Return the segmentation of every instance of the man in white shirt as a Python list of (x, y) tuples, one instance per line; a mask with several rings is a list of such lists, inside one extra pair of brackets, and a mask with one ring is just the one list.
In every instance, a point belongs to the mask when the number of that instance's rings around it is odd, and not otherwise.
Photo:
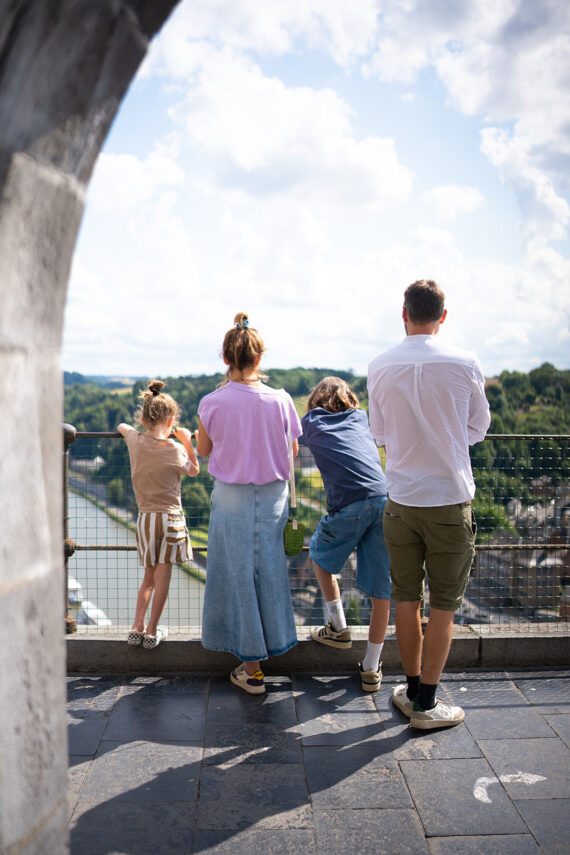
[[(385, 447), (388, 500), (384, 514), (384, 534), (391, 561), (392, 595), (396, 602), (396, 634), (407, 682), (394, 688), (391, 700), (409, 718), (412, 726), (425, 730), (461, 723), (465, 711), (436, 697), (436, 691), (451, 645), (455, 610), (460, 607), (473, 560), (476, 527), (471, 505), (475, 492), (468, 447), (483, 440), (490, 423), (490, 413), (484, 390), (484, 376), (476, 354), (441, 344), (437, 335), (447, 313), (444, 307), (445, 295), (433, 280), (419, 280), (405, 289), (403, 318), (407, 336), (403, 342), (375, 358), (369, 365), (368, 378), (370, 429), (377, 443)], [(430, 612), (424, 636), (421, 627), (420, 608), (426, 571), (429, 583)]]

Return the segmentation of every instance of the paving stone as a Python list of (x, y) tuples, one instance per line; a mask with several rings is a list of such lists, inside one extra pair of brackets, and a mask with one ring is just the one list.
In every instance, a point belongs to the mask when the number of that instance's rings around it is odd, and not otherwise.
[(569, 838), (569, 827), (568, 818), (570, 814), (570, 800), (561, 798), (549, 800), (529, 800), (517, 801), (515, 804), (543, 852), (549, 855), (567, 855), (570, 849)]
[(68, 814), (71, 819), (79, 798), (91, 765), (91, 759), (77, 758), (71, 757), (68, 772)]
[(299, 729), (296, 724), (288, 727), (253, 723), (242, 724), (237, 730), (235, 723), (207, 725), (204, 746), (204, 765), (224, 765), (240, 763), (301, 763), (303, 759)]
[(127, 744), (104, 741), (101, 746), (101, 752), (92, 763), (81, 793), (80, 806), (88, 804), (92, 806), (120, 796), (129, 801), (145, 802), (195, 802), (197, 797), (202, 753), (202, 744), (174, 743), (164, 744), (140, 741)]
[[(481, 740), (479, 744), (495, 773), (500, 780), (512, 799), (531, 799), (570, 798), (570, 750), (563, 741), (554, 735), (550, 739), (519, 739)], [(527, 776), (539, 776), (542, 780), (531, 779)]]
[(193, 851), (194, 805), (174, 802), (140, 804), (120, 799), (112, 799), (105, 803), (94, 807), (74, 817), (71, 826), (70, 855), (101, 855), (107, 853), (114, 855), (131, 855), (148, 852), (154, 855), (190, 855)]
[(429, 855), (429, 848), (424, 837), (424, 833), (416, 813), (412, 810), (379, 809), (375, 810), (326, 810), (314, 812), (314, 821), (318, 855), (356, 855), (415, 855)]
[(198, 830), (195, 835), (194, 852), (199, 853), (216, 853), (216, 855), (251, 855), (256, 852), (266, 855), (312, 855), (315, 851), (314, 833), (312, 829), (299, 828), (273, 829), (249, 828), (241, 831), (231, 830)]
[(482, 753), (475, 740), (464, 724), (451, 728), (442, 728), (432, 731), (422, 731), (411, 727), (407, 718), (400, 714), (400, 720), (397, 724), (383, 722), (388, 748), (396, 760), (480, 758)]
[(197, 827), (201, 829), (243, 829), (255, 825), (261, 828), (312, 828), (312, 821), (304, 770), (302, 764), (243, 764), (226, 769), (216, 766), (204, 767), (202, 772), (198, 810)]
[(289, 679), (277, 677), (266, 677), (266, 693), (262, 695), (250, 695), (229, 683), (229, 677), (212, 677), (208, 707), (208, 724), (223, 724), (230, 722), (264, 723), (277, 725), (282, 724), (296, 724), (297, 716), (291, 683)]
[(531, 834), (522, 835), (485, 835), (460, 837), (430, 838), (429, 842), (432, 855), (479, 855), (483, 854), (488, 855), (540, 855), (541, 851)]
[(570, 714), (563, 714), (561, 715), (549, 715), (545, 716), (545, 719), (549, 725), (564, 741), (570, 748)]
[(293, 682), (303, 744), (307, 746), (326, 745), (345, 745), (372, 739), (379, 739), (383, 730), (379, 715), (370, 694), (362, 692), (357, 677), (310, 677), (302, 675), (295, 677)]
[(514, 834), (523, 833), (527, 830), (505, 791), (497, 785), (493, 790), (489, 802), (476, 798), (481, 789), (481, 782), (495, 779), (494, 772), (484, 759), (462, 759), (457, 760), (402, 761), (400, 765), (427, 836), (478, 835), (483, 828), (489, 834)]
[(465, 724), (472, 736), (477, 739), (508, 738), (529, 738), (548, 737), (553, 735), (550, 727), (541, 714), (530, 706), (524, 709), (519, 708), (515, 709), (469, 709), (466, 713)]
[(176, 691), (172, 692), (141, 688), (139, 691), (120, 697), (112, 712), (105, 735), (108, 739), (128, 742), (140, 739), (172, 741), (193, 741), (203, 738), (206, 718), (207, 694), (205, 686), (191, 692)]
[(530, 709), (530, 704), (526, 697), (520, 692), (514, 682), (508, 677), (479, 680), (473, 680), (468, 677), (464, 680), (458, 679), (456, 674), (451, 680), (445, 674), (442, 679), (442, 687), (449, 700), (454, 704), (461, 706), (465, 711), (478, 710), (506, 709), (513, 710)]
[(570, 713), (570, 672), (545, 672), (534, 677), (512, 675), (513, 680), (524, 695), (542, 714)]
[(378, 750), (381, 745), (377, 742), (369, 742), (359, 745), (304, 748), (305, 766), (313, 810), (340, 808), (413, 808), (406, 784), (397, 764), (390, 755)]
[(121, 678), (103, 677), (96, 676), (76, 676), (67, 678), (67, 710), (76, 713), (75, 717), (85, 719), (89, 717), (100, 717), (105, 713), (111, 711), (119, 696), (122, 683)]
[(68, 753), (71, 755), (90, 756), (94, 756), (97, 751), (104, 732), (110, 720), (108, 717), (97, 718), (79, 719), (73, 717), (68, 714), (67, 718), (68, 722)]

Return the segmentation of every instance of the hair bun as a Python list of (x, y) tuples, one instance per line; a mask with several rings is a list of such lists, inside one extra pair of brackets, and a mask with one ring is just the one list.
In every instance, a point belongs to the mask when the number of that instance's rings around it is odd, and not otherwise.
[(157, 380), (150, 380), (147, 384), (147, 389), (153, 396), (157, 396), (162, 390), (167, 385), (163, 381)]
[(237, 329), (244, 330), (249, 328), (249, 324), (248, 315), (242, 312), (240, 312), (235, 315), (234, 319), (234, 323)]

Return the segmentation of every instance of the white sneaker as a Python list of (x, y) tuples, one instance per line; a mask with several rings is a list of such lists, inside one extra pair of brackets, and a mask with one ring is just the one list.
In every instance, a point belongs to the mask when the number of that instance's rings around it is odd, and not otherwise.
[(410, 700), (407, 695), (407, 684), (397, 684), (392, 691), (392, 702), (406, 717), (410, 718), (413, 710), (413, 701)]
[(449, 727), (454, 726), (462, 722), (465, 717), (465, 713), (463, 709), (459, 707), (444, 703), (441, 699), (437, 698), (435, 707), (429, 710), (425, 711), (413, 708), (411, 713), (410, 722), (411, 726), (419, 729), (428, 730), (444, 727)]

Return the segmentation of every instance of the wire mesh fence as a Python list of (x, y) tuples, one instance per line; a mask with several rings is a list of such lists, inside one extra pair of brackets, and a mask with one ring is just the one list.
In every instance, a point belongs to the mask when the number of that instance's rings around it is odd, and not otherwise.
[[(493, 435), (472, 449), (472, 461), (477, 487), (474, 509), (478, 524), (476, 555), (462, 608), (456, 613), (456, 623), (474, 625), (486, 631), (567, 632), (570, 624), (570, 475), (567, 452), (570, 436)], [(124, 441), (114, 433), (78, 433), (65, 452), (65, 513), (69, 614), (77, 619), (78, 629), (98, 632), (123, 631), (130, 626), (143, 570), (139, 565), (135, 537), (137, 510), (131, 483), (128, 453)], [(168, 625), (171, 634), (199, 631), (205, 582), (209, 499), (213, 483), (204, 464), (198, 478), (183, 478), (182, 499), (195, 556), (189, 564), (174, 566), (170, 591), (162, 621)], [(303, 447), (295, 465), (299, 515), (307, 530), (304, 551), (288, 560), (291, 594), (298, 625), (316, 625), (324, 620), (324, 605), (310, 564), (307, 543), (326, 507), (323, 484), (308, 450)], [(339, 579), (349, 625), (367, 625), (370, 613), (370, 602), (355, 588), (356, 564), (354, 555), (346, 564)], [(425, 612), (429, 614), (429, 594), (426, 590)]]

